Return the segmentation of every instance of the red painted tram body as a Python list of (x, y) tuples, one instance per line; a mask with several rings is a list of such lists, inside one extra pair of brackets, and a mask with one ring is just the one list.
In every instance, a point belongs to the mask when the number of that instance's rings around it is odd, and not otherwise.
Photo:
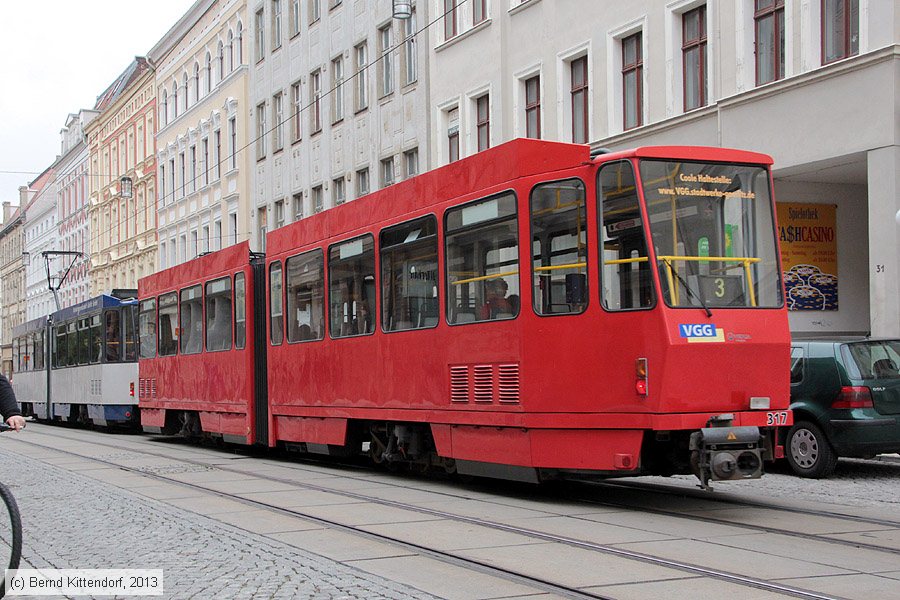
[[(145, 427), (222, 434), (246, 443), (295, 445), (309, 452), (370, 454), (375, 460), (441, 467), (465, 473), (530, 480), (578, 474), (613, 475), (696, 472), (702, 480), (759, 477), (760, 461), (780, 454), (773, 427), (789, 424), (789, 332), (780, 273), (768, 155), (719, 148), (653, 147), (592, 157), (586, 146), (529, 140), (516, 140), (267, 233), (265, 265), (242, 244), (141, 279), (142, 324), (157, 326), (164, 296), (219, 315), (189, 318), (205, 323), (204, 341), (229, 306), (210, 304), (205, 286), (243, 274), (247, 286), (242, 301), (247, 343), (171, 355), (143, 352), (140, 364), (142, 421)], [(232, 338), (241, 329), (232, 307)], [(205, 291), (200, 304), (186, 290)]]

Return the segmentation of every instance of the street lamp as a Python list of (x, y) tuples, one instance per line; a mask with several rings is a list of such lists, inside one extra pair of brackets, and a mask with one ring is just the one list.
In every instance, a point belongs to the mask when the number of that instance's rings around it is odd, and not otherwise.
[(411, 18), (412, 14), (412, 0), (393, 0), (393, 18), (403, 20)]
[(120, 195), (124, 198), (131, 198), (133, 195), (133, 182), (131, 178), (126, 176), (120, 177)]

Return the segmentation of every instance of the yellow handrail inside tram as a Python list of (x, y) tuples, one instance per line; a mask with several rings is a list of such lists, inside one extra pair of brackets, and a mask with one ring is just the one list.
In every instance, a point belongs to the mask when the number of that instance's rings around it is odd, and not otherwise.
[(750, 267), (751, 264), (761, 262), (762, 258), (752, 257), (728, 257), (712, 256), (710, 257), (700, 256), (657, 255), (657, 259), (662, 261), (666, 264), (668, 285), (670, 290), (672, 290), (673, 303), (677, 305), (679, 303), (678, 298), (677, 289), (674, 285), (672, 274), (672, 268), (671, 261), (716, 262), (731, 262), (742, 263), (745, 273), (748, 293), (750, 298), (751, 306), (757, 306)]

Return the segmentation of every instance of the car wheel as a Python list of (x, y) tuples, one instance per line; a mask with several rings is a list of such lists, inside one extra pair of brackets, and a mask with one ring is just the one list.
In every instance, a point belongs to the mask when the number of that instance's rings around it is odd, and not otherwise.
[(788, 461), (794, 473), (802, 477), (811, 478), (823, 478), (832, 474), (836, 466), (838, 457), (820, 428), (811, 422), (801, 421), (794, 424), (789, 431), (786, 442), (786, 453)]

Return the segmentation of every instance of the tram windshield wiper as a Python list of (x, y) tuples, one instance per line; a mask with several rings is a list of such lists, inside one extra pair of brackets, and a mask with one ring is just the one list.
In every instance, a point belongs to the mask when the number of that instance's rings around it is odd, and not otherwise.
[(698, 301), (704, 310), (708, 319), (713, 315), (711, 311), (703, 299), (701, 294), (694, 291), (687, 282), (678, 272), (672, 264), (669, 259), (662, 259), (667, 266), (670, 273), (672, 273), (683, 286), (690, 296)]

